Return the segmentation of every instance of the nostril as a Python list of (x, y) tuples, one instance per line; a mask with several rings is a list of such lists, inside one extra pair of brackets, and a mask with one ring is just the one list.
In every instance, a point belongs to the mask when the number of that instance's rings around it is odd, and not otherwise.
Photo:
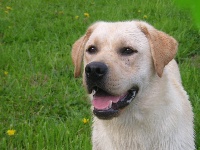
[(91, 69), (91, 68), (88, 64), (85, 68), (85, 72), (87, 77), (89, 78), (92, 70)]
[(85, 69), (86, 73), (91, 73), (91, 69), (89, 65), (87, 65)]

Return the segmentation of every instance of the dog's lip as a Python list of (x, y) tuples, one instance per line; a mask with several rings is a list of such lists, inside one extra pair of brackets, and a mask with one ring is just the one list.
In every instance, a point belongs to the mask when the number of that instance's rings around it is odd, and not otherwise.
[(124, 108), (129, 105), (136, 96), (137, 92), (138, 92), (138, 88), (136, 87), (134, 87), (129, 90), (124, 94), (123, 94), (120, 96), (115, 96), (104, 91), (103, 90), (96, 87), (94, 89), (97, 90), (99, 91), (94, 92), (94, 90), (93, 91), (93, 98), (92, 103), (94, 107), (93, 113), (99, 118), (102, 119), (110, 119), (119, 115), (119, 110)]

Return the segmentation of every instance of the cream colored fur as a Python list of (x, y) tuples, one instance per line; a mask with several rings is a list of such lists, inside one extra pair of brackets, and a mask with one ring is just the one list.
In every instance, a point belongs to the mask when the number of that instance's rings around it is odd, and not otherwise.
[[(72, 50), (72, 57), (76, 68), (75, 71), (75, 77), (79, 77), (81, 70), (81, 62), (83, 57), (84, 67), (89, 63), (95, 61), (105, 62), (109, 69), (109, 74), (106, 80), (107, 91), (113, 94), (120, 95), (124, 93), (134, 85), (139, 86), (139, 91), (136, 97), (131, 103), (131, 104), (122, 110), (119, 116), (109, 120), (103, 120), (99, 119), (94, 116), (93, 120), (92, 135), (92, 140), (93, 150), (194, 150), (193, 114), (190, 102), (187, 94), (183, 88), (177, 64), (174, 59), (177, 49), (177, 43), (175, 39), (168, 35), (156, 29), (145, 22), (139, 21), (129, 21), (125, 22), (118, 22), (114, 23), (102, 22), (98, 22), (94, 24), (87, 30), (86, 34), (75, 43)], [(138, 52), (129, 57), (119, 56), (118, 49), (128, 46), (138, 51)], [(98, 46), (98, 53), (94, 55), (87, 54), (86, 49), (92, 45)], [(83, 82), (86, 87), (85, 74), (83, 71)]]

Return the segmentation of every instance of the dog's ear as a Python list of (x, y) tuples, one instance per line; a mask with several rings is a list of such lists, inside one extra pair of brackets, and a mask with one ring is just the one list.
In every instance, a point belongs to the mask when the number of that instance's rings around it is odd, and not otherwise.
[(84, 47), (85, 36), (83, 36), (75, 42), (72, 47), (72, 52), (71, 54), (73, 63), (75, 68), (74, 71), (74, 77), (76, 77), (80, 76), (81, 70), (81, 65), (83, 54), (83, 49), (84, 51), (83, 47)]
[(81, 72), (81, 66), (84, 53), (84, 49), (85, 45), (89, 38), (95, 28), (97, 23), (89, 27), (85, 35), (83, 36), (74, 43), (72, 47), (72, 52), (71, 54), (73, 63), (75, 68), (74, 71), (74, 76), (75, 78), (80, 76)]
[(156, 71), (159, 77), (162, 77), (163, 70), (166, 65), (174, 58), (178, 48), (178, 44), (176, 40), (172, 37), (161, 31), (159, 31), (146, 23), (140, 22), (139, 25), (139, 27), (141, 30), (146, 36), (147, 37), (150, 44), (152, 57), (153, 57), (154, 65)]

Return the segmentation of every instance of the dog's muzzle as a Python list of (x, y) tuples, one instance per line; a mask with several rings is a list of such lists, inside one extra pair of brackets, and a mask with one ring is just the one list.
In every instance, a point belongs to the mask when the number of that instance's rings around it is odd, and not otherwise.
[(131, 102), (135, 97), (138, 91), (138, 87), (134, 87), (130, 89), (125, 93), (121, 95), (113, 95), (106, 91), (104, 86), (105, 86), (104, 82), (106, 75), (108, 71), (108, 68), (104, 63), (100, 62), (92, 62), (88, 64), (87, 64), (85, 68), (86, 82), (88, 90), (88, 92), (93, 94), (93, 98), (92, 103), (94, 107), (93, 113), (100, 119), (111, 119), (118, 116), (121, 109), (122, 109), (129, 105)]

